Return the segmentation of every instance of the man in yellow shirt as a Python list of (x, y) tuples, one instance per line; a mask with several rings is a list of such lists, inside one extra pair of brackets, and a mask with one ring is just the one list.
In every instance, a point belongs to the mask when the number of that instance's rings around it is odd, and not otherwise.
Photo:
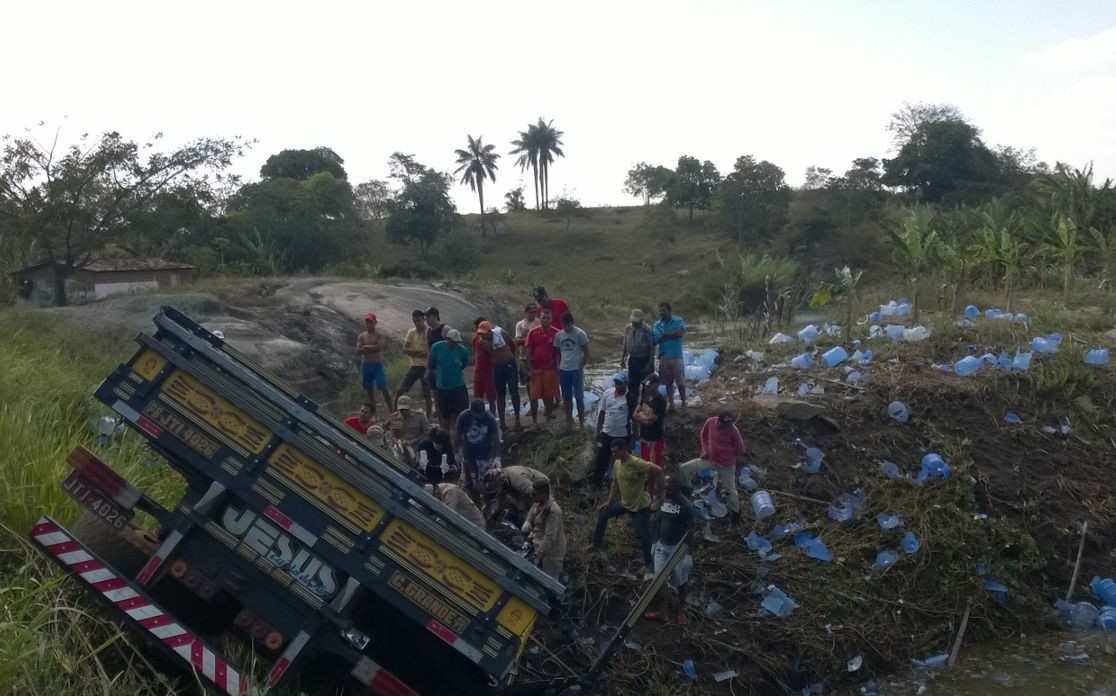
[[(645, 578), (653, 575), (652, 537), (651, 532), (651, 512), (659, 509), (664, 495), (664, 473), (660, 467), (631, 455), (627, 439), (617, 438), (611, 444), (613, 460), (612, 482), (608, 498), (600, 505), (593, 536), (592, 548), (599, 551), (602, 547), (604, 534), (610, 519), (623, 514), (628, 514), (640, 541)], [(649, 480), (654, 492), (654, 500), (646, 488)]]
[(405, 337), (403, 347), (403, 353), (410, 357), (411, 364), (404, 376), (396, 392), (397, 410), (399, 397), (409, 392), (412, 388), (416, 381), (420, 383), (425, 404), (425, 416), (432, 417), (432, 400), (430, 384), (425, 378), (427, 368), (429, 345), (426, 339), (427, 329), (425, 321), (425, 316), (422, 310), (416, 309), (412, 313), (413, 328), (409, 329)]

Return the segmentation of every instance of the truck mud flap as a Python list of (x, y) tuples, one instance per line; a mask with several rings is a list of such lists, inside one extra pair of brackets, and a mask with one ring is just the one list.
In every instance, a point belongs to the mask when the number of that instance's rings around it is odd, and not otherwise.
[(142, 635), (152, 640), (166, 654), (176, 658), (218, 693), (234, 696), (245, 696), (258, 693), (250, 685), (248, 677), (228, 662), (216, 651), (165, 611), (112, 567), (104, 562), (53, 519), (43, 516), (31, 530), (30, 538), (48, 558), (80, 580), (93, 594)]

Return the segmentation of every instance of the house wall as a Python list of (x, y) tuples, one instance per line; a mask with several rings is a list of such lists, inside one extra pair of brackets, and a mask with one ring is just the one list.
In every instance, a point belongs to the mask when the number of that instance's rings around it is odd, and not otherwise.
[[(113, 295), (193, 284), (196, 279), (196, 269), (152, 270), (90, 272), (86, 270), (78, 270), (66, 279), (68, 301), (74, 303), (107, 297)], [(31, 280), (33, 288), (32, 297), (25, 303), (35, 306), (53, 303), (54, 289), (54, 268), (44, 267), (14, 276), (17, 285), (24, 280)]]

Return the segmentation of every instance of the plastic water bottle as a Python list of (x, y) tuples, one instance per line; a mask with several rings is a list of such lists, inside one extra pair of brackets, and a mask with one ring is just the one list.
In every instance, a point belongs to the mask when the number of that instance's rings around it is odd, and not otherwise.
[(909, 410), (905, 403), (898, 401), (893, 401), (888, 405), (887, 412), (892, 419), (900, 423), (906, 423), (909, 418)]
[(1111, 607), (1116, 607), (1116, 580), (1109, 578), (1094, 577), (1090, 584), (1092, 590), (1105, 604)]
[(1017, 350), (1012, 361), (1012, 369), (1017, 370), (1025, 373), (1029, 368), (1032, 356), (1032, 352), (1022, 352)]
[(835, 346), (823, 354), (822, 360), (827, 367), (833, 367), (843, 362), (848, 358), (848, 354), (844, 347), (840, 346)]
[(902, 474), (898, 466), (893, 462), (884, 460), (880, 465), (880, 469), (882, 474), (889, 478), (901, 478)]
[(870, 321), (877, 322), (881, 320), (881, 312), (875, 311), (870, 313), (869, 318)]
[(447, 453), (442, 453), (440, 467), (443, 476), (447, 474), (450, 470)]
[(761, 390), (761, 394), (768, 395), (777, 395), (779, 387), (779, 381), (777, 377), (773, 376), (767, 379), (764, 386)]
[(812, 364), (812, 359), (810, 355), (805, 352), (794, 357), (791, 361), (791, 365), (797, 369), (808, 369)]
[(892, 341), (897, 342), (903, 339), (906, 329), (903, 325), (895, 324), (888, 324), (885, 328), (885, 332)]
[(692, 659), (687, 658), (682, 663), (683, 671), (688, 678), (692, 680), (697, 680), (698, 676), (695, 665)]
[(972, 305), (967, 305), (964, 310), (964, 316), (967, 318), (977, 318), (980, 314), (980, 310), (976, 306)]
[(1075, 604), (1071, 614), (1071, 618), (1070, 625), (1075, 628), (1084, 629), (1093, 627), (1099, 617), (1099, 610), (1091, 603), (1082, 601)]
[(1106, 631), (1116, 631), (1116, 608), (1109, 606), (1102, 610), (1096, 620), (1096, 626)]
[(983, 363), (981, 359), (971, 356), (966, 356), (954, 363), (954, 370), (958, 375), (967, 376), (977, 371), (982, 367)]
[(751, 499), (751, 504), (757, 519), (764, 519), (775, 514), (775, 507), (770, 493), (765, 490), (759, 490), (752, 494)]
[(898, 557), (893, 551), (886, 549), (879, 551), (875, 561), (872, 566), (873, 569), (882, 570), (887, 568), (894, 564)]
[(420, 450), (419, 455), (419, 459), (421, 467), (425, 470), (425, 469), (428, 464), (428, 454), (426, 450)]
[(1097, 365), (1106, 365), (1109, 361), (1109, 353), (1107, 349), (1103, 348), (1099, 349), (1091, 349), (1086, 351), (1084, 357), (1086, 364)]
[(891, 530), (904, 525), (903, 519), (895, 515), (881, 513), (877, 515), (877, 521), (882, 530)]
[(903, 340), (909, 342), (916, 342), (924, 340), (930, 337), (931, 331), (924, 326), (918, 325), (904, 331)]
[(798, 332), (797, 335), (799, 339), (807, 343), (812, 343), (817, 337), (819, 332), (816, 326), (812, 324), (805, 327)]
[(901, 548), (908, 554), (912, 554), (918, 551), (921, 545), (920, 541), (916, 535), (912, 532), (907, 532), (902, 538), (900, 542)]

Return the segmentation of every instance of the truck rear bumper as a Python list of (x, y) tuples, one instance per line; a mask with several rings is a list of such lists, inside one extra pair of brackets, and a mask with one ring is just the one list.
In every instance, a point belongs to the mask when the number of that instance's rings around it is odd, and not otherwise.
[(250, 687), (249, 679), (200, 638), (181, 624), (111, 566), (102, 561), (67, 530), (51, 518), (43, 516), (31, 530), (30, 538), (50, 559), (81, 581), (91, 592), (141, 634), (150, 639), (166, 653), (183, 662), (185, 667), (210, 684), (219, 692), (233, 696), (242, 696), (256, 692)]

